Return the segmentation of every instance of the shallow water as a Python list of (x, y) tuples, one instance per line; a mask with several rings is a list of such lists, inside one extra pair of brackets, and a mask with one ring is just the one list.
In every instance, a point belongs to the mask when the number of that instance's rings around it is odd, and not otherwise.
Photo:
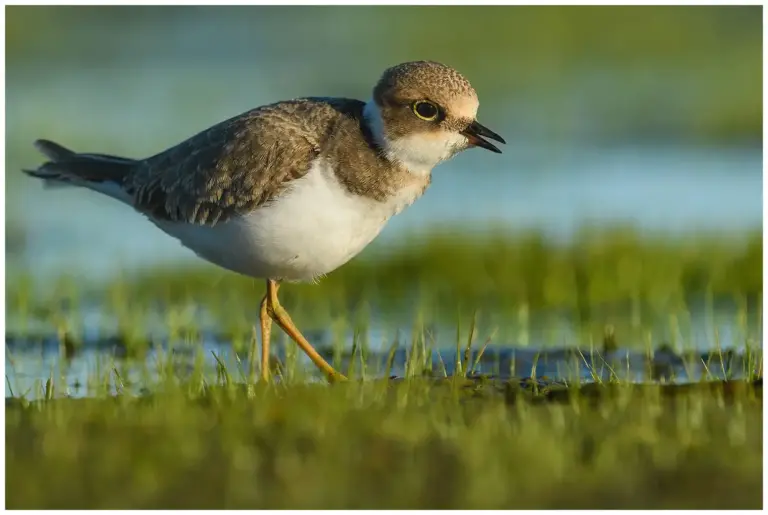
[[(582, 225), (602, 226), (622, 223), (648, 231), (682, 234), (700, 231), (738, 233), (761, 226), (762, 217), (761, 194), (761, 152), (743, 150), (706, 150), (691, 148), (642, 148), (632, 147), (595, 148), (583, 147), (558, 150), (565, 155), (555, 160), (543, 150), (514, 148), (497, 161), (475, 149), (438, 168), (432, 185), (423, 198), (391, 221), (370, 249), (382, 251), (405, 234), (458, 224), (479, 232), (490, 226), (506, 226), (512, 231), (536, 229), (555, 237), (569, 240)], [(135, 270), (159, 264), (195, 262), (198, 258), (126, 206), (88, 191), (68, 190), (46, 191), (30, 180), (13, 187), (15, 199), (9, 199), (8, 218), (18, 224), (26, 237), (22, 253), (15, 258), (37, 274), (55, 275), (65, 269), (86, 272), (90, 277), (108, 278), (118, 270)]]
[[(443, 342), (386, 348), (381, 345), (365, 348), (355, 345), (351, 335), (349, 342), (340, 349), (324, 344), (317, 345), (321, 354), (345, 373), (353, 369), (356, 377), (370, 378), (427, 374), (441, 376), (465, 372), (491, 375), (498, 378), (531, 377), (567, 383), (616, 380), (645, 383), (658, 381), (683, 383), (728, 378), (741, 378), (762, 372), (762, 353), (757, 346), (750, 353), (724, 340), (722, 347), (677, 352), (667, 345), (645, 350), (607, 347), (605, 342), (587, 348), (576, 346), (538, 348), (492, 343), (484, 347), (476, 342), (468, 354), (463, 347), (459, 351)], [(52, 377), (59, 393), (78, 397), (125, 390), (137, 393), (153, 386), (161, 378), (189, 379), (198, 371), (209, 382), (216, 382), (221, 362), (234, 382), (245, 382), (259, 365), (250, 361), (251, 350), (258, 358), (259, 346), (236, 350), (227, 338), (212, 332), (190, 339), (155, 338), (140, 352), (119, 338), (92, 337), (76, 344), (53, 336), (6, 336), (6, 397), (22, 395), (33, 398), (43, 395), (45, 381)], [(282, 337), (272, 344), (273, 359), (291, 373), (310, 380), (321, 378), (304, 354)], [(322, 335), (309, 335), (311, 340), (323, 340)]]

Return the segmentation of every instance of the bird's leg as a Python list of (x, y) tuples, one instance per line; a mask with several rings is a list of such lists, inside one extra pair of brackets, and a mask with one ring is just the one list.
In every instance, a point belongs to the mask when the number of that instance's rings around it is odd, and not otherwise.
[(269, 278), (267, 281), (267, 293), (268, 301), (267, 308), (271, 317), (286, 333), (307, 355), (316, 366), (327, 375), (330, 381), (346, 380), (346, 377), (335, 370), (313, 347), (304, 337), (294, 324), (287, 312), (280, 304), (277, 295), (279, 284)]
[(263, 381), (268, 382), (270, 378), (269, 358), (272, 318), (270, 317), (268, 308), (269, 296), (268, 291), (260, 303), (260, 315), (261, 337), (262, 344), (261, 349), (261, 376)]

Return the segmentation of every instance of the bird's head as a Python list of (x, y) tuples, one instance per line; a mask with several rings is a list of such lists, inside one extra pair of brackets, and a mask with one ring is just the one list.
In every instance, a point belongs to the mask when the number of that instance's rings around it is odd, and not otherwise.
[(377, 144), (386, 158), (416, 174), (429, 174), (435, 165), (452, 157), (461, 151), (471, 147), (479, 147), (498, 153), (502, 152), (484, 137), (505, 144), (502, 137), (479, 123), (476, 118), (479, 105), (477, 94), (467, 79), (454, 69), (443, 64), (427, 61), (419, 61), (400, 64), (386, 70), (374, 88), (372, 98), (365, 106), (365, 118)]

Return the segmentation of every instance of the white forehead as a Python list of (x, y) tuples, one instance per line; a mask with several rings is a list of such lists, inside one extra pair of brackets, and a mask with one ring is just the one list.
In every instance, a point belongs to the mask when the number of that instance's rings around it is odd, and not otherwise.
[(444, 106), (453, 117), (468, 119), (475, 119), (476, 117), (479, 106), (479, 102), (476, 96), (462, 95), (452, 98), (448, 103), (448, 105)]

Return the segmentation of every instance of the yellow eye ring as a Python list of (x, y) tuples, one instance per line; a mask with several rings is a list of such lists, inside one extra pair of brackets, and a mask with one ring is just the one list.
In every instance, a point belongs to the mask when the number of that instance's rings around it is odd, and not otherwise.
[(439, 110), (437, 106), (431, 102), (427, 101), (420, 100), (413, 103), (412, 108), (414, 114), (419, 118), (426, 121), (433, 121), (437, 118), (439, 114)]

